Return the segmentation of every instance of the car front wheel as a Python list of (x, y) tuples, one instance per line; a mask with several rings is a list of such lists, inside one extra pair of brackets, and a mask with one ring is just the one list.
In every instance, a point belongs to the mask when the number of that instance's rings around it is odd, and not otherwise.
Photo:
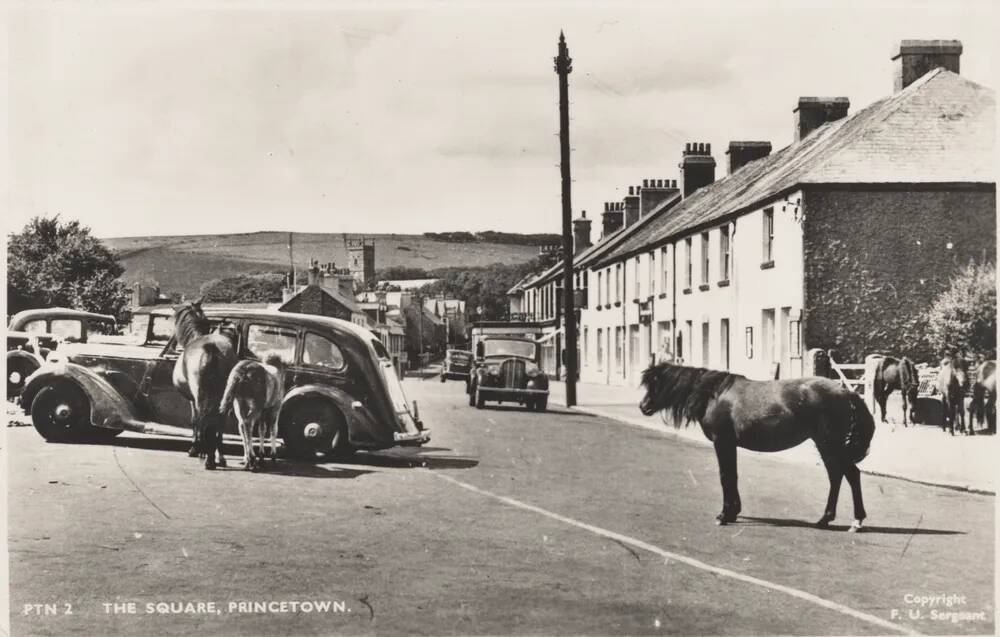
[(67, 442), (81, 440), (90, 428), (89, 423), (89, 402), (85, 394), (75, 385), (69, 382), (60, 382), (45, 386), (36, 394), (31, 405), (32, 422), (37, 431), (48, 442)]
[(354, 450), (349, 443), (346, 423), (341, 412), (325, 401), (310, 400), (295, 405), (288, 416), (282, 419), (280, 432), (289, 455), (294, 458), (308, 460), (317, 460), (329, 458), (342, 458), (350, 456)]
[(475, 391), (475, 407), (478, 409), (483, 409), (485, 405), (485, 397), (483, 393), (478, 386)]

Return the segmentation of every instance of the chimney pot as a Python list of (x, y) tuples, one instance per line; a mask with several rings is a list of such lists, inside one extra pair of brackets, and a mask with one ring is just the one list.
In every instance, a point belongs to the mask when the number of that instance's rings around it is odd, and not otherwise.
[(629, 186), (628, 189), (628, 193), (630, 196), (634, 194), (633, 191), (633, 186)]
[(891, 59), (895, 64), (894, 83), (894, 91), (898, 92), (935, 68), (942, 67), (956, 74), (960, 73), (960, 58), (963, 48), (960, 40), (903, 40), (893, 48)]
[(649, 181), (649, 179), (643, 179), (643, 187), (648, 187)]

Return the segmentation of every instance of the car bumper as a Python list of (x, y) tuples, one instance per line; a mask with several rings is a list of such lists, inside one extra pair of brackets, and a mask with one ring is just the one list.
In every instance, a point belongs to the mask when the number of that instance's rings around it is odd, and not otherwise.
[(446, 379), (461, 380), (465, 380), (469, 378), (469, 372), (467, 371), (464, 372), (460, 371), (446, 371), (442, 374)]
[(516, 397), (539, 396), (548, 396), (550, 390), (546, 389), (520, 389), (479, 386), (479, 390), (485, 398), (489, 399), (493, 397)]

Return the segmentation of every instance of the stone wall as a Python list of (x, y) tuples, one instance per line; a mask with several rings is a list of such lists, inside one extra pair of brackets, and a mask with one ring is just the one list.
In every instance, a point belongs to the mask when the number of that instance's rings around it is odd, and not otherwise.
[(923, 332), (921, 315), (947, 285), (950, 277), (972, 261), (995, 260), (996, 248), (996, 188), (987, 191), (957, 190), (831, 190), (811, 189), (804, 193), (804, 237), (805, 295), (803, 328), (805, 348), (835, 349), (840, 362), (863, 362), (865, 355), (878, 352), (905, 355), (919, 362), (933, 360), (939, 354), (934, 346), (921, 343)]

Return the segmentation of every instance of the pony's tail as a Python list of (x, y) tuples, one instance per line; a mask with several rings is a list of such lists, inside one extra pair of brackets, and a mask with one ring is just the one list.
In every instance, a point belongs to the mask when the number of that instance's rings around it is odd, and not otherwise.
[(232, 407), (234, 392), (243, 379), (243, 373), (244, 361), (240, 361), (231, 371), (228, 377), (219, 408), (219, 413), (226, 416)]
[(849, 392), (848, 398), (852, 413), (845, 440), (844, 448), (847, 460), (856, 465), (867, 456), (875, 430), (875, 423), (872, 415), (862, 397), (854, 392)]

